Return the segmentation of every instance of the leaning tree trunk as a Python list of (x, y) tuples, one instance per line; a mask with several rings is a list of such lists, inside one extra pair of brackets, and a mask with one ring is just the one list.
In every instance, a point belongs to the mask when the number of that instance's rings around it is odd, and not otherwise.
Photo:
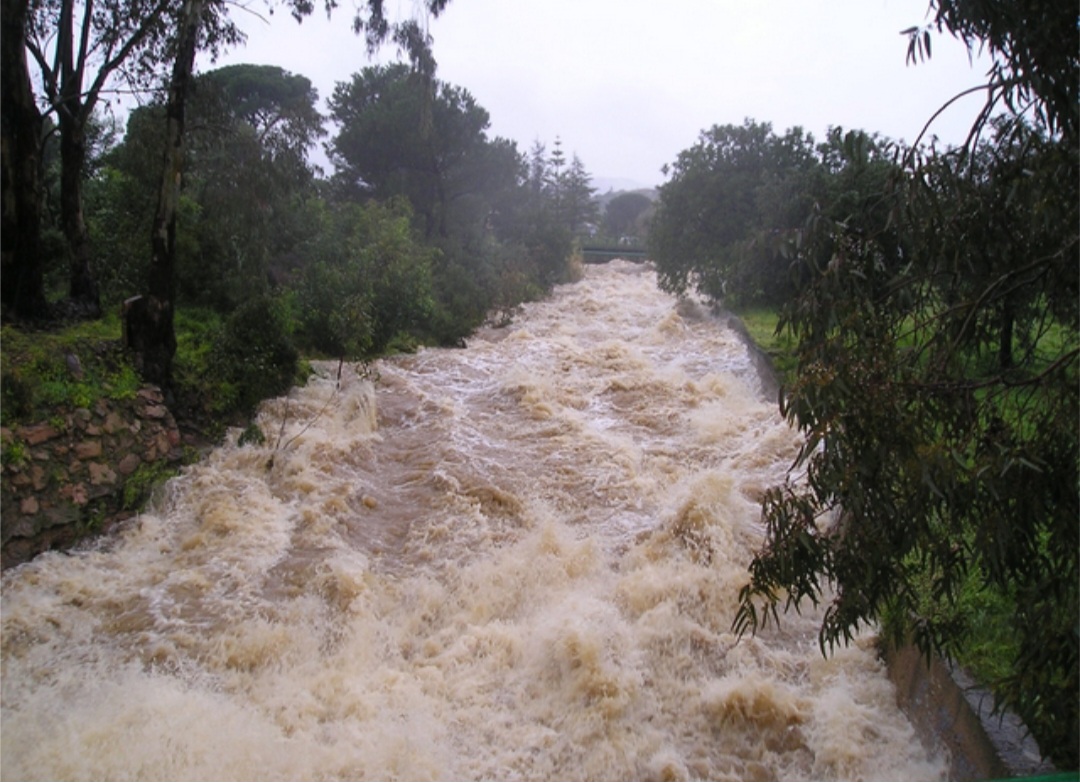
[(137, 365), (146, 379), (163, 387), (170, 386), (172, 361), (176, 348), (174, 324), (175, 274), (176, 261), (175, 250), (176, 225), (184, 152), (183, 140), (186, 96), (192, 75), (201, 18), (207, 0), (185, 0), (182, 11), (176, 58), (170, 84), (166, 112), (167, 125), (162, 177), (151, 239), (151, 256), (147, 293), (125, 303), (125, 332), (127, 344), (134, 352)]
[(43, 260), (41, 249), (41, 223), (43, 210), (41, 164), (42, 120), (31, 89), (25, 49), (25, 27), (29, 0), (2, 0), (0, 32), (0, 171), (0, 211), (2, 215), (0, 222), (0, 301), (14, 317), (25, 320), (45, 319), (49, 313), (44, 291)]

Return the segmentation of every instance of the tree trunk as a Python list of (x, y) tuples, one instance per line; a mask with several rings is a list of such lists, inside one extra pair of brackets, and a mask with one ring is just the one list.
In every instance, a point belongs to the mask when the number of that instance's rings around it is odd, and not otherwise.
[(147, 294), (125, 303), (125, 340), (134, 351), (137, 364), (146, 380), (167, 388), (171, 381), (171, 365), (176, 348), (174, 324), (175, 278), (175, 248), (176, 226), (184, 152), (183, 140), (184, 134), (185, 103), (197, 48), (200, 23), (206, 0), (185, 0), (182, 11), (177, 50), (166, 107), (166, 144), (158, 203), (152, 230), (150, 263)]
[(89, 234), (85, 221), (83, 209), (83, 175), (86, 158), (86, 142), (85, 123), (81, 117), (82, 113), (76, 99), (74, 105), (64, 105), (60, 113), (61, 188), (60, 199), (61, 223), (67, 244), (69, 265), (69, 298), (79, 314), (88, 317), (98, 317), (101, 313), (98, 287), (91, 271)]
[(57, 47), (59, 71), (59, 90), (56, 103), (60, 136), (61, 176), (60, 199), (60, 223), (66, 241), (69, 272), (69, 289), (68, 314), (78, 317), (100, 317), (100, 301), (97, 287), (90, 269), (90, 251), (89, 234), (84, 220), (82, 194), (86, 154), (86, 125), (96, 99), (94, 95), (84, 96), (83, 85), (86, 52), (84, 48), (92, 7), (89, 3), (84, 9), (83, 38), (76, 56), (74, 28), (75, 4), (70, 0), (61, 4), (57, 33)]
[(0, 34), (0, 171), (2, 221), (0, 225), (0, 267), (3, 283), (0, 287), (0, 300), (11, 315), (24, 321), (48, 318), (49, 310), (44, 291), (43, 261), (41, 252), (42, 184), (41, 170), (42, 118), (34, 100), (26, 59), (25, 28), (29, 0), (2, 0)]

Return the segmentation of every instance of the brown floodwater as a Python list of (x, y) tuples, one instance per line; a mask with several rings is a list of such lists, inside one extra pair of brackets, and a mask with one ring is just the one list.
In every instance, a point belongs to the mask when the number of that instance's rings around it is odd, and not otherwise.
[(263, 405), (259, 419), (268, 439), (264, 446), (225, 445), (172, 481), (155, 504), (116, 536), (71, 555), (50, 553), (2, 575), (2, 775), (5, 779), (92, 780), (686, 780), (943, 780), (948, 762), (925, 751), (904, 715), (869, 638), (823, 659), (813, 612), (785, 617), (780, 628), (738, 642), (730, 629), (748, 563), (761, 540), (759, 501), (765, 489), (783, 479), (800, 443), (762, 389), (744, 344), (701, 306), (662, 294), (650, 267), (619, 261), (587, 268), (586, 278), (524, 308), (509, 327), (480, 332), (460, 350), (431, 349), (379, 362), (368, 371), (325, 363), (307, 386)]

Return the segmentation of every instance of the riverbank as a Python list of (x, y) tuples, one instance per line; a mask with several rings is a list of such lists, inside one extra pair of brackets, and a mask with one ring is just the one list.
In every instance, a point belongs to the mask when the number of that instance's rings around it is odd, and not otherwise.
[(0, 557), (3, 569), (28, 561), (43, 551), (69, 548), (86, 538), (106, 532), (132, 516), (149, 497), (153, 486), (173, 475), (185, 461), (185, 448), (175, 418), (165, 405), (160, 389), (144, 385), (129, 399), (113, 400), (101, 397), (85, 407), (58, 408), (47, 421), (0, 429), (4, 457), (0, 487), (0, 514), (3, 518)]
[[(1043, 759), (1037, 743), (1021, 720), (1011, 712), (995, 712), (993, 691), (978, 684), (976, 678), (959, 663), (937, 657), (928, 660), (911, 644), (901, 647), (882, 645), (880, 652), (897, 691), (898, 703), (912, 721), (924, 744), (931, 750), (944, 748), (951, 758), (950, 779), (956, 782), (1010, 778), (1029, 778), (1053, 774), (1056, 770), (1053, 764)], [(726, 310), (718, 315), (743, 341), (760, 376), (764, 396), (777, 398), (782, 384), (795, 371), (790, 343), (776, 334), (777, 314), (766, 309), (744, 313), (746, 319)], [(1076, 773), (1052, 777), (1056, 780), (1077, 779)]]
[(0, 358), (0, 517), (0, 567), (6, 569), (29, 560), (45, 551), (66, 549), (112, 530), (138, 512), (158, 486), (216, 443), (205, 431), (206, 419), (185, 417), (183, 410), (158, 387), (142, 382), (120, 344), (118, 321), (114, 318), (50, 330), (26, 331), (4, 325)]

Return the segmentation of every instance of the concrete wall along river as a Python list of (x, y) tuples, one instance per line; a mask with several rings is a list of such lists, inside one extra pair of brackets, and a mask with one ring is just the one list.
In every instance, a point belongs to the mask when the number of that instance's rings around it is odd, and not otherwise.
[(817, 615), (788, 616), (780, 629), (738, 642), (729, 630), (749, 559), (760, 541), (759, 502), (765, 488), (782, 479), (799, 443), (762, 390), (744, 343), (701, 308), (659, 293), (650, 267), (618, 261), (588, 268), (586, 279), (526, 308), (509, 328), (479, 333), (465, 350), (430, 350), (381, 362), (374, 378), (326, 364), (308, 386), (263, 406), (264, 447), (225, 445), (170, 484), (165, 499), (109, 540), (71, 556), (52, 553), (3, 574), (2, 776), (6, 779), (407, 779), (839, 779), (944, 779), (948, 762), (923, 749), (868, 638), (823, 660), (816, 640)]

